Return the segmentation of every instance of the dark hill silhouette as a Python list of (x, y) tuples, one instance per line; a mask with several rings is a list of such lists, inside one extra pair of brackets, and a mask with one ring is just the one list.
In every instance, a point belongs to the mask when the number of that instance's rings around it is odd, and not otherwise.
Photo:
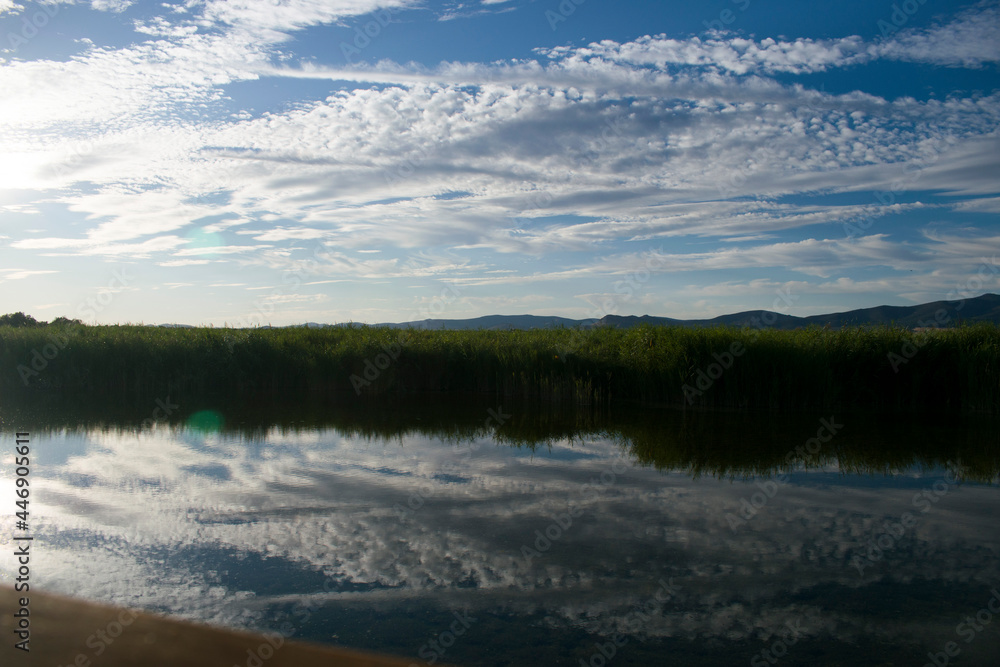
[[(644, 324), (691, 327), (731, 326), (740, 327), (762, 327), (787, 330), (811, 326), (831, 327), (892, 325), (910, 328), (934, 326), (954, 326), (961, 323), (989, 322), (1000, 325), (1000, 295), (990, 293), (964, 300), (938, 301), (911, 306), (897, 306), (883, 305), (837, 313), (800, 317), (762, 310), (745, 311), (707, 319), (685, 320), (651, 315), (633, 316), (608, 315), (602, 318), (573, 319), (556, 316), (518, 315), (491, 315), (467, 319), (429, 319), (396, 323), (385, 323), (374, 325), (400, 328), (449, 329), (485, 329), (490, 330), (604, 326), (627, 328)], [(14, 313), (0, 317), (0, 324), (16, 326), (39, 326), (45, 324), (21, 313)], [(359, 323), (324, 324), (310, 322), (291, 326), (314, 328), (336, 326), (367, 326)], [(192, 325), (170, 323), (157, 326), (186, 328)], [(63, 323), (80, 321), (57, 318)], [(268, 325), (260, 328), (272, 328)]]
[(963, 300), (939, 301), (911, 306), (894, 306), (884, 305), (837, 313), (800, 317), (762, 310), (747, 311), (724, 315), (709, 319), (685, 320), (648, 315), (638, 316), (608, 315), (598, 320), (592, 318), (579, 320), (551, 316), (515, 315), (494, 315), (462, 320), (435, 319), (389, 324), (383, 326), (442, 329), (527, 329), (566, 326), (612, 326), (626, 328), (645, 324), (696, 327), (706, 327), (723, 325), (741, 327), (765, 327), (779, 329), (795, 329), (812, 325), (826, 327), (895, 325), (910, 328), (925, 326), (953, 326), (959, 323), (988, 322), (1000, 325), (1000, 294), (985, 294), (978, 297)]

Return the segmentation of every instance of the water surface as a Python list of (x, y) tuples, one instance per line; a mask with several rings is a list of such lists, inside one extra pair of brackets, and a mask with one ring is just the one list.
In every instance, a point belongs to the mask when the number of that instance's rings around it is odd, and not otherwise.
[[(143, 411), (96, 417), (68, 409), (6, 412), (3, 439), (12, 444), (14, 430), (32, 431), (32, 529), (36, 538), (32, 580), (41, 589), (233, 627), (408, 656), (417, 664), (538, 665), (751, 664), (923, 664), (952, 641), (961, 649), (950, 664), (988, 664), (1000, 651), (1000, 624), (962, 624), (991, 604), (1000, 610), (999, 424), (970, 417), (936, 420), (845, 415), (756, 415), (621, 409), (609, 414), (522, 404), (500, 405), (442, 398), (420, 402), (298, 407), (277, 411), (180, 406), (168, 419), (150, 420)], [(0, 498), (13, 498), (11, 458), (2, 459)], [(14, 516), (0, 517), (0, 549), (9, 554)], [(11, 584), (15, 564), (6, 556), (0, 580)]]

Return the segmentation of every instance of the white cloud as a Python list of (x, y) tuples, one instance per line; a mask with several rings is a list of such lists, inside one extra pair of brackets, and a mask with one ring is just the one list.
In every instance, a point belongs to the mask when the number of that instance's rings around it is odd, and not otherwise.
[(162, 236), (135, 243), (118, 243), (77, 239), (52, 238), (30, 239), (23, 240), (12, 243), (12, 247), (24, 249), (47, 250), (63, 249), (68, 252), (56, 253), (40, 253), (44, 255), (56, 256), (72, 254), (87, 255), (98, 255), (143, 258), (156, 254), (171, 251), (188, 241), (175, 236)]
[(329, 232), (319, 229), (305, 228), (293, 228), (278, 227), (263, 232), (251, 230), (242, 230), (235, 233), (239, 234), (248, 235), (253, 235), (254, 240), (259, 241), (280, 241), (292, 239), (300, 239), (304, 240), (319, 239), (329, 234)]
[(108, 11), (116, 13), (122, 12), (135, 4), (135, 0), (91, 0), (91, 7), (96, 10), (101, 11)]
[(755, 40), (724, 33), (705, 38), (695, 37), (684, 39), (669, 38), (665, 35), (646, 36), (624, 44), (609, 40), (593, 43), (584, 48), (560, 47), (538, 50), (542, 54), (562, 62), (577, 64), (594, 59), (607, 62), (654, 66), (661, 69), (683, 66), (704, 67), (741, 75), (752, 73), (807, 73), (865, 63), (880, 58), (965, 67), (977, 67), (1000, 60), (1000, 8), (983, 3), (956, 16), (951, 22), (928, 29), (903, 29), (877, 44), (856, 35), (835, 39), (818, 40), (802, 38), (791, 41), (769, 39)]
[(34, 270), (2, 269), (0, 272), (0, 279), (7, 280), (22, 280), (31, 276), (58, 273), (58, 271), (50, 270)]
[(211, 264), (213, 260), (197, 259), (188, 259), (184, 260), (170, 260), (157, 262), (157, 266), (170, 267), (176, 267), (193, 266)]
[(243, 253), (250, 251), (263, 249), (270, 246), (262, 246), (244, 245), (242, 246), (211, 246), (195, 248), (190, 248), (178, 250), (175, 254), (177, 256), (188, 256)]
[(959, 201), (953, 207), (957, 209), (963, 211), (993, 213), (1000, 213), (1000, 197), (984, 197)]
[(324, 294), (285, 294), (281, 295), (269, 295), (262, 300), (266, 303), (276, 304), (305, 302), (310, 303), (328, 300), (328, 296)]
[(949, 23), (922, 30), (904, 30), (879, 45), (877, 52), (880, 57), (913, 62), (922, 62), (955, 67), (981, 67), (988, 63), (1000, 62), (1000, 6), (984, 2), (963, 12)]
[[(3, 203), (5, 211), (40, 211), (42, 205), (72, 216), (82, 224), (11, 241), (10, 248), (66, 255), (120, 255), (134, 250), (168, 268), (206, 263), (214, 253), (235, 266), (280, 271), (304, 266), (312, 249), (336, 248), (315, 277), (384, 278), (450, 276), (466, 284), (565, 280), (601, 275), (606, 263), (568, 260), (537, 275), (510, 268), (511, 257), (564, 253), (578, 257), (624, 257), (624, 246), (670, 242), (678, 268), (722, 270), (730, 259), (745, 267), (789, 266), (808, 275), (831, 275), (837, 262), (926, 261), (925, 244), (875, 250), (886, 217), (925, 214), (933, 207), (910, 196), (931, 189), (954, 196), (955, 212), (995, 212), (1000, 93), (926, 100), (884, 99), (862, 91), (831, 95), (773, 75), (807, 73), (889, 59), (972, 67), (995, 59), (996, 6), (978, 6), (930, 29), (904, 30), (878, 43), (852, 35), (836, 39), (754, 39), (724, 34), (679, 39), (660, 35), (539, 51), (539, 58), (486, 64), (453, 62), (434, 67), (386, 62), (347, 69), (300, 63), (290, 36), (302, 28), (338, 22), (383, 8), (392, 13), (416, 3), (364, 1), (210, 2), (179, 6), (135, 24), (139, 41), (126, 47), (92, 46), (62, 61), (5, 62), (0, 68), (1, 167), (6, 187), (44, 193), (29, 204)], [(232, 83), (264, 87), (263, 78), (329, 80), (335, 93), (251, 115), (234, 107)], [(438, 254), (447, 248), (461, 255), (426, 266), (407, 265), (401, 258), (424, 249)], [(866, 220), (867, 241), (841, 247), (843, 224)], [(757, 242), (800, 229), (792, 255)], [(686, 252), (705, 239), (719, 239), (723, 248), (707, 253)], [(201, 248), (191, 239), (196, 227), (219, 238)], [(365, 255), (377, 249), (385, 254), (370, 262)], [(260, 245), (234, 243), (233, 235)]]
[(856, 36), (833, 40), (798, 39), (792, 42), (779, 41), (769, 38), (759, 41), (740, 37), (690, 38), (682, 40), (668, 38), (664, 35), (643, 37), (625, 44), (607, 40), (578, 49), (563, 47), (540, 51), (550, 57), (581, 63), (592, 58), (636, 65), (653, 65), (661, 69), (681, 65), (715, 68), (741, 75), (756, 71), (803, 73), (821, 71), (833, 66), (842, 66), (859, 62), (869, 57), (866, 52), (869, 47), (861, 38)]
[(220, 22), (251, 31), (262, 31), (270, 39), (277, 39), (273, 33), (301, 29), (309, 26), (329, 23), (345, 17), (362, 15), (381, 10), (390, 13), (418, 4), (413, 0), (265, 0), (207, 0), (202, 15), (203, 24), (211, 26)]
[(10, 62), (0, 68), (0, 82), (6, 93), (0, 101), (0, 120), (23, 132), (35, 131), (59, 125), (63, 130), (77, 128), (89, 133), (99, 132), (99, 128), (123, 129), (168, 118), (219, 98), (218, 86), (237, 80), (257, 78), (256, 72), (268, 58), (267, 50), (255, 43), (235, 38), (231, 35), (189, 35), (179, 39), (155, 41), (120, 49), (94, 48), (65, 62), (47, 61)]

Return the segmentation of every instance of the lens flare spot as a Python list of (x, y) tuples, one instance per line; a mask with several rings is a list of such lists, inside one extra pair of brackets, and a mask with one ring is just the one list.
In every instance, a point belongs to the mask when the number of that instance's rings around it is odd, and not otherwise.
[(186, 424), (188, 428), (206, 433), (213, 432), (218, 432), (222, 430), (224, 424), (224, 420), (222, 414), (214, 410), (204, 410), (193, 413), (187, 420)]

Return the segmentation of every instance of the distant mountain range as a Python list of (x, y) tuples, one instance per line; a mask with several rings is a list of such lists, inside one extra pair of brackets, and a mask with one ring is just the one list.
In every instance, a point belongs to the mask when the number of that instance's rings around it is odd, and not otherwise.
[[(700, 320), (685, 320), (646, 315), (640, 316), (608, 315), (602, 318), (572, 319), (553, 316), (519, 315), (492, 315), (468, 319), (433, 319), (396, 323), (384, 323), (373, 326), (458, 330), (467, 329), (534, 329), (538, 328), (608, 326), (627, 328), (644, 324), (695, 327), (706, 327), (722, 325), (741, 327), (762, 327), (787, 330), (811, 326), (837, 328), (849, 326), (890, 324), (910, 328), (933, 326), (953, 326), (959, 323), (986, 322), (1000, 324), (1000, 294), (985, 294), (965, 301), (938, 301), (912, 306), (879, 306), (838, 313), (800, 317), (762, 310), (747, 311)], [(332, 325), (310, 322), (299, 326), (318, 328), (333, 326), (364, 326), (341, 324)], [(187, 325), (172, 324), (163, 326), (183, 327)]]
[(599, 319), (591, 318), (577, 320), (552, 316), (518, 315), (494, 315), (462, 320), (435, 319), (398, 323), (388, 323), (381, 326), (444, 329), (524, 329), (585, 326), (614, 326), (624, 328), (645, 324), (696, 327), (703, 327), (723, 325), (741, 327), (763, 326), (778, 329), (793, 329), (813, 325), (837, 328), (846, 326), (891, 324), (911, 328), (934, 325), (936, 316), (941, 310), (939, 326), (952, 326), (960, 322), (973, 322), (986, 321), (1000, 324), (1000, 294), (985, 294), (965, 301), (938, 301), (912, 306), (880, 306), (830, 314), (800, 317), (762, 310), (747, 311), (715, 317), (710, 319), (686, 320), (646, 315), (640, 316), (608, 315)]
[(960, 323), (985, 322), (1000, 324), (1000, 294), (985, 294), (975, 298), (952, 301), (938, 301), (912, 306), (880, 306), (837, 313), (800, 317), (762, 310), (747, 311), (700, 320), (681, 320), (650, 316), (607, 316), (599, 320), (599, 324), (622, 327), (630, 327), (645, 323), (695, 327), (724, 325), (740, 327), (749, 326), (763, 326), (776, 329), (794, 329), (811, 326), (838, 328), (849, 326), (895, 325), (910, 328), (941, 326), (954, 326)]

